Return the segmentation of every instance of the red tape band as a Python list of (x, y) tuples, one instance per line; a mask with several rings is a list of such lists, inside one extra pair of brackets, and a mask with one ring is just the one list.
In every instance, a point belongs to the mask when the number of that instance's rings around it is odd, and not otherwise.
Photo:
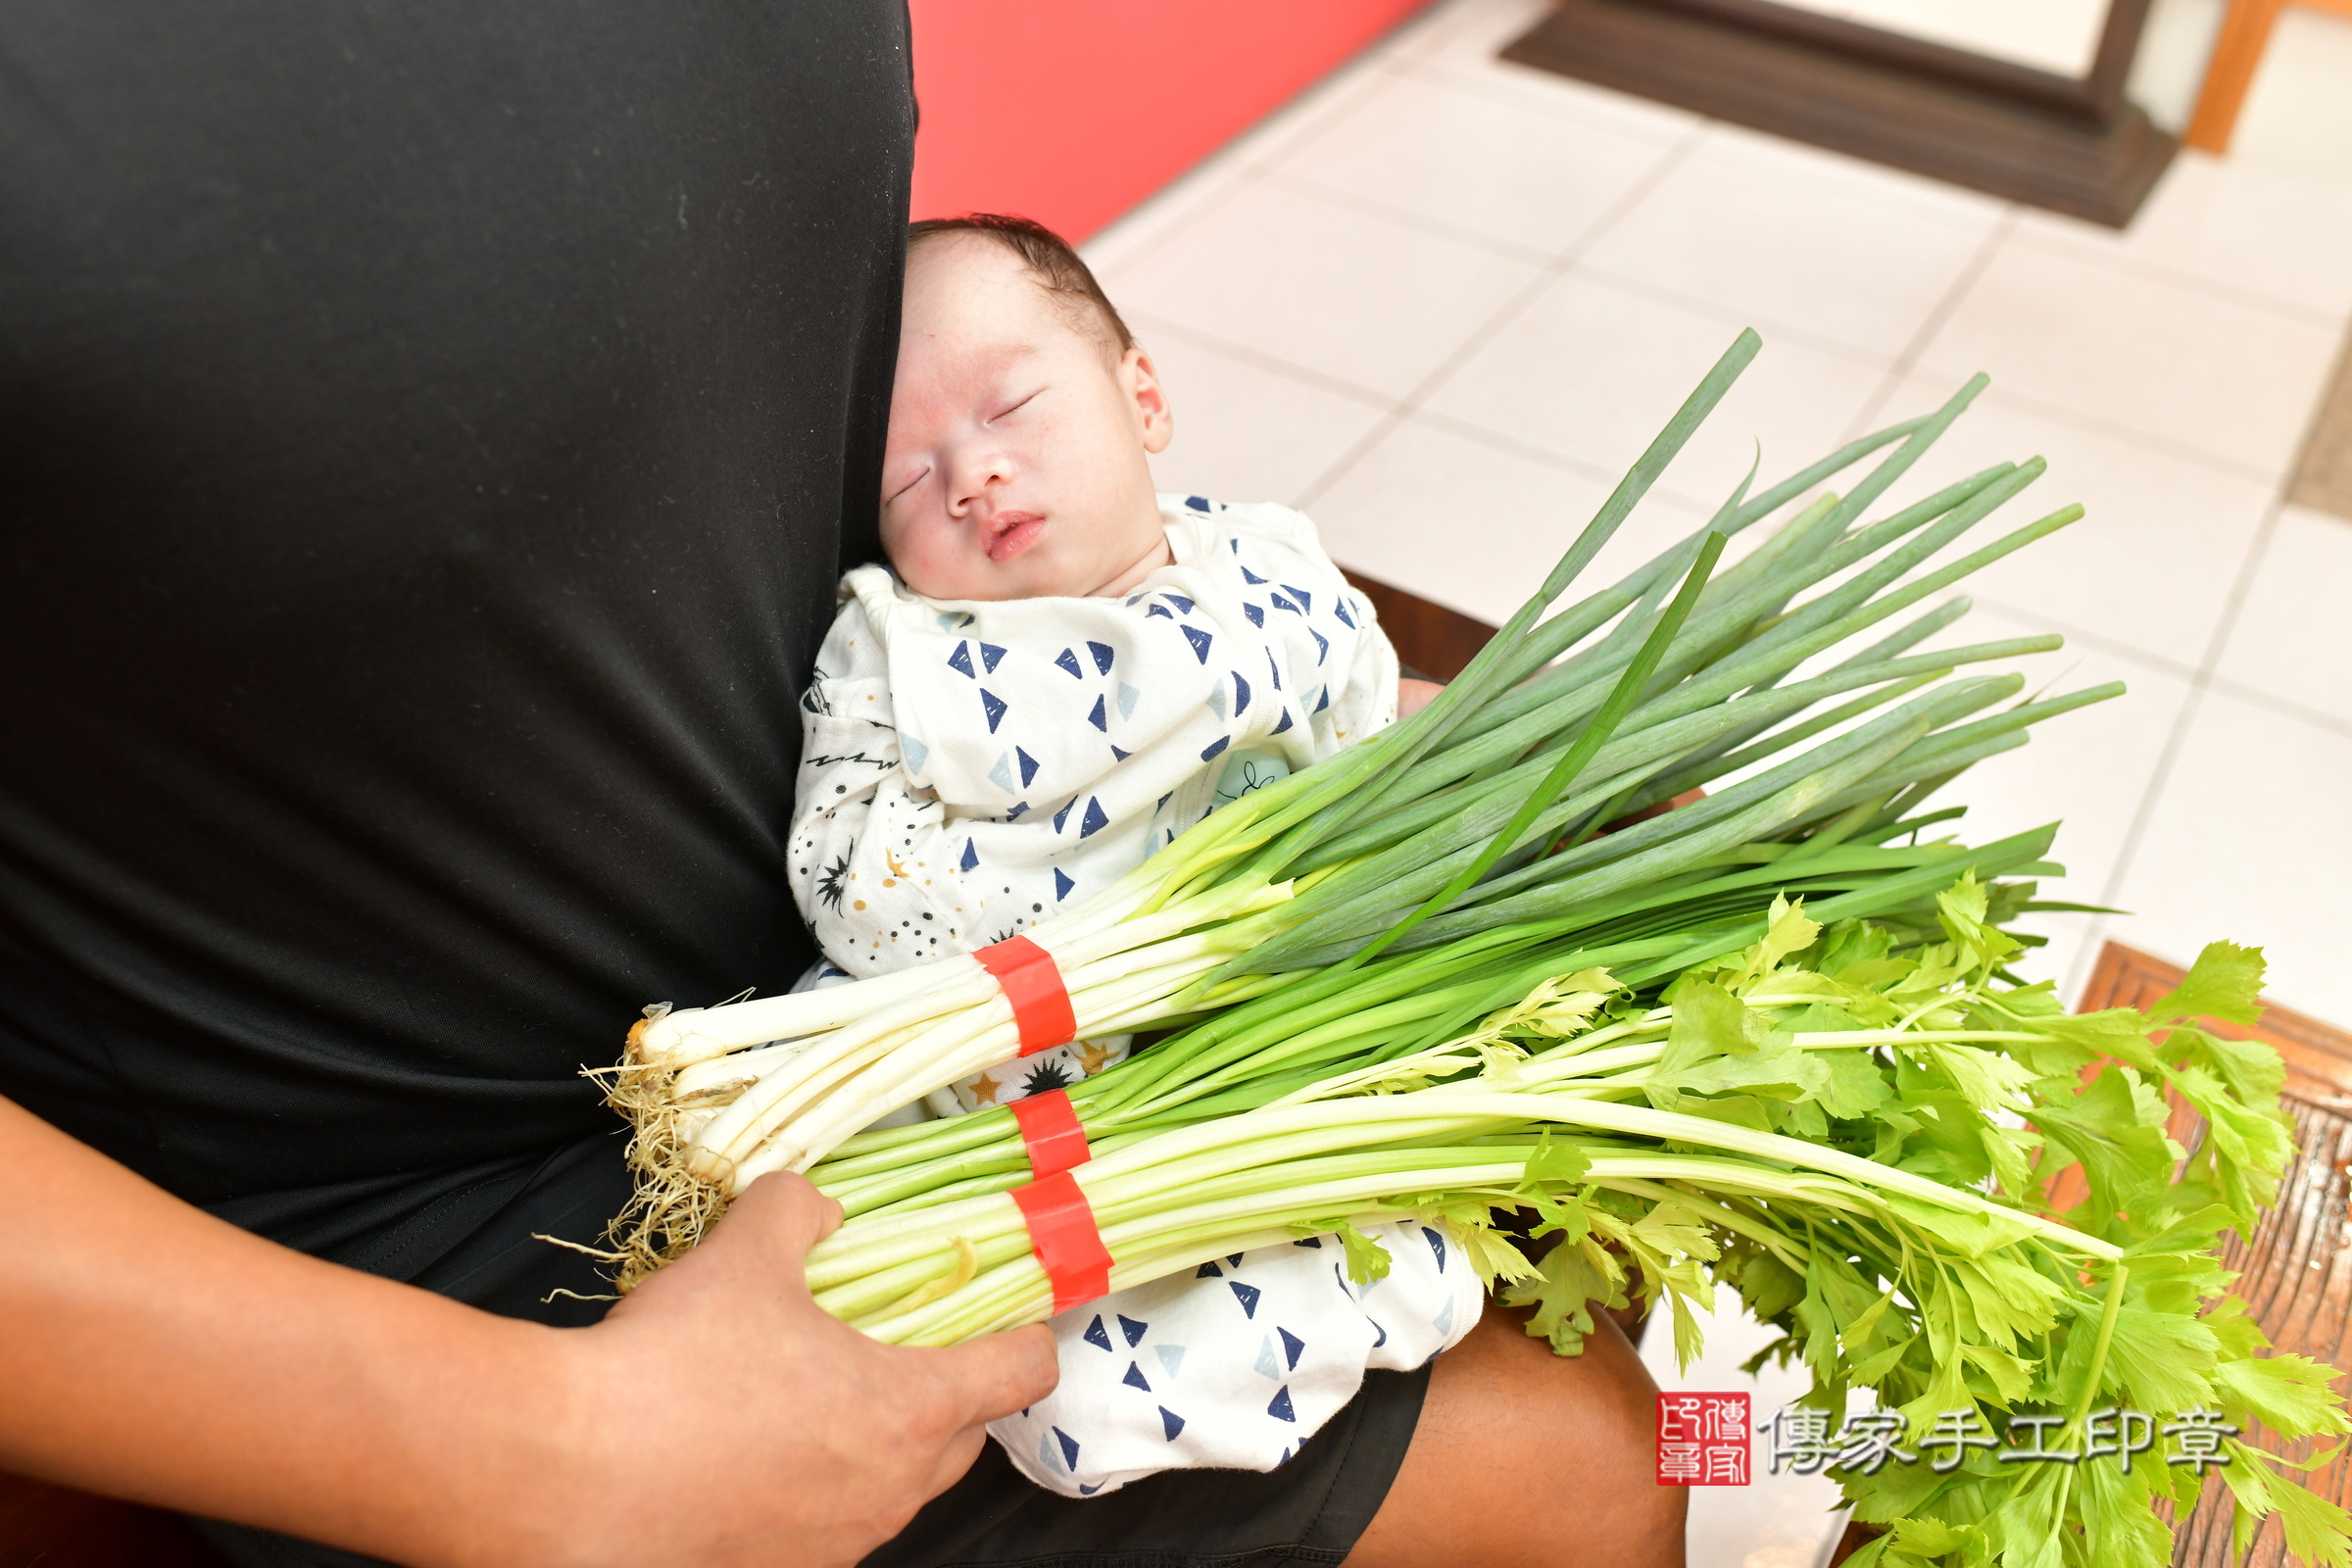
[(1088, 1161), (1092, 1156), (1087, 1137), (1065, 1091), (1055, 1090), (1010, 1102), (1034, 1174), (1041, 1179), (1056, 1175)]
[(1051, 954), (1026, 938), (1018, 936), (976, 950), (973, 956), (996, 979), (1012, 1007), (1019, 1038), (1019, 1055), (1024, 1056), (1073, 1041), (1076, 1034), (1074, 1011), (1060, 973)]
[(1111, 1259), (1100, 1234), (1091, 1205), (1072, 1175), (1065, 1170), (1013, 1189), (1011, 1195), (1025, 1216), (1034, 1253), (1046, 1273), (1054, 1291), (1053, 1310), (1054, 1314), (1108, 1294)]

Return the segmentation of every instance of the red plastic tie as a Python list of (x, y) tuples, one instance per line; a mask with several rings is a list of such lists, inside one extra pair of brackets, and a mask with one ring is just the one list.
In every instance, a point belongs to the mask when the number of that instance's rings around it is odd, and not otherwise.
[(1059, 970), (1050, 954), (1027, 938), (1018, 936), (976, 950), (973, 956), (996, 979), (1011, 1005), (1019, 1036), (1020, 1057), (1071, 1042), (1076, 1035), (1074, 1011)]
[(1065, 1091), (1056, 1090), (1012, 1101), (1009, 1106), (1016, 1120), (1035, 1175), (1041, 1179), (1064, 1172), (1088, 1161), (1092, 1156), (1087, 1137)]
[(1013, 1189), (1011, 1195), (1025, 1216), (1034, 1253), (1046, 1273), (1054, 1291), (1053, 1310), (1054, 1314), (1108, 1294), (1111, 1260), (1099, 1230), (1091, 1205), (1070, 1172), (1065, 1170)]

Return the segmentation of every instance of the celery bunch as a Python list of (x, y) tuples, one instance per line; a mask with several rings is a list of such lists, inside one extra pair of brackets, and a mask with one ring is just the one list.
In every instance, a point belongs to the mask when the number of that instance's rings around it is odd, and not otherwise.
[[(2250, 1233), (2290, 1149), (2275, 1052), (2195, 1029), (2189, 1016), (2251, 1017), (2260, 957), (2219, 943), (2155, 1009), (2066, 1015), (2048, 989), (2004, 978), (2019, 945), (1993, 923), (1989, 891), (1965, 875), (1905, 924), (1846, 919), (1827, 927), (1782, 898), (1745, 951), (1690, 965), (1646, 997), (1558, 947), (1487, 965), (1322, 1025), (1298, 1014), (1281, 1043), (1203, 1070), (1214, 1051), (1149, 1053), (1102, 1075), (1088, 1122), (1103, 1139), (1075, 1176), (1096, 1209), (1120, 1289), (1299, 1235), (1341, 1236), (1363, 1281), (1386, 1268), (1363, 1226), (1403, 1217), (1446, 1220), (1469, 1254), (1563, 1354), (1579, 1350), (1595, 1307), (1640, 1298), (1671, 1314), (1678, 1352), (1697, 1353), (1699, 1307), (1726, 1282), (1785, 1337), (1765, 1353), (1811, 1369), (1811, 1403), (1838, 1412), (1857, 1388), (1905, 1418), (1915, 1443), (1942, 1418), (2000, 1435), (2012, 1418), (2052, 1417), (2048, 1447), (2081, 1446), (2094, 1412), (2218, 1410), (2240, 1433), (2223, 1446), (2241, 1536), (2275, 1510), (2298, 1555), (2342, 1563), (2352, 1521), (2245, 1441), (2259, 1425), (2288, 1440), (2347, 1431), (2333, 1369), (2267, 1348), (2211, 1250), (2222, 1229)], [(988, 1117), (951, 1124), (965, 1146), (911, 1162), (922, 1129), (873, 1135), (815, 1173), (857, 1215), (809, 1255), (818, 1301), (878, 1338), (935, 1345), (1046, 1317), (1052, 1295), (1008, 1196), (1018, 1145), (974, 1140)], [(2149, 1502), (2194, 1503), (2199, 1475), (2162, 1463), (2011, 1466), (1973, 1446), (1948, 1474), (1923, 1463), (1840, 1476), (1860, 1518), (1892, 1527), (1864, 1559), (1902, 1564), (2158, 1564), (2171, 1559), (2171, 1532)], [(1476, 1002), (1475, 981), (1526, 993), (1434, 1045), (1425, 1025)], [(2197, 1109), (2208, 1131), (2192, 1152), (2166, 1137), (2168, 1090)], [(1172, 1080), (1208, 1087), (1223, 1115), (1168, 1115)], [(2087, 1196), (2065, 1216), (2043, 1213), (2052, 1177), (2078, 1166)], [(1142, 1102), (1163, 1111), (1122, 1124), (1101, 1110)], [(1548, 1247), (1532, 1263), (1498, 1221)]]

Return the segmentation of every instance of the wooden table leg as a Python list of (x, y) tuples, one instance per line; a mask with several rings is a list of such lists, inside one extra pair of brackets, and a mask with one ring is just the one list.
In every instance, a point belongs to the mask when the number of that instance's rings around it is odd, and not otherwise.
[(2281, 0), (2230, 0), (2213, 48), (2195, 109), (2181, 141), (2187, 146), (2220, 156), (2228, 151), (2242, 105), (2283, 4)]

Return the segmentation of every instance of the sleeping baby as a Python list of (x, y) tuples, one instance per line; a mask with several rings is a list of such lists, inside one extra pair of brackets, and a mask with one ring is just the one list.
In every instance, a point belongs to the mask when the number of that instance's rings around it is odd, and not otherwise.
[[(891, 564), (851, 570), (804, 706), (806, 741), (790, 845), (791, 885), (828, 961), (814, 980), (876, 975), (1004, 940), (1115, 881), (1215, 808), (1378, 731), (1436, 692), (1406, 679), (1371, 610), (1321, 550), (1309, 519), (1286, 507), (1154, 495), (1147, 459), (1169, 444), (1173, 417), (1152, 367), (1074, 250), (1022, 219), (977, 217), (914, 224), (882, 483), (881, 537)], [(1470, 1330), (1484, 1296), (1443, 1228), (1406, 1222), (1373, 1228), (1392, 1259), (1385, 1279), (1359, 1286), (1326, 1238), (1243, 1254), (1068, 1310), (1054, 1320), (1063, 1376), (1055, 1395), (991, 1428), (1028, 1478), (1065, 1495), (1091, 1495), (1165, 1468), (1273, 1468), (1352, 1396), (1367, 1367), (1415, 1368)], [(1065, 1087), (1121, 1059), (1127, 1039), (1076, 1041), (978, 1074), (891, 1119), (953, 1115)]]

